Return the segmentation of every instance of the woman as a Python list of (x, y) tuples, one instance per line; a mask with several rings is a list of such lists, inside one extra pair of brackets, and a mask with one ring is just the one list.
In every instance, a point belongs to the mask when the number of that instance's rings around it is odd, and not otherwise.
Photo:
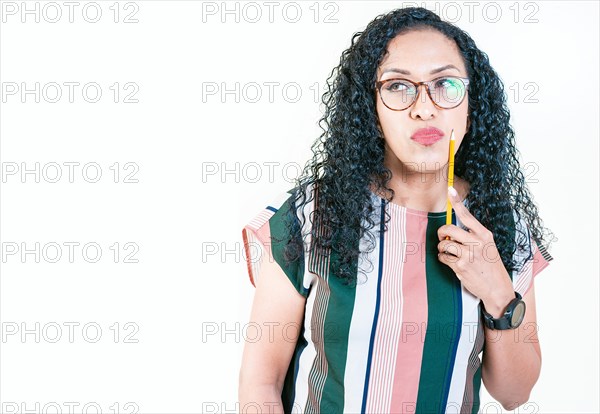
[[(344, 52), (324, 98), (323, 134), (313, 147), (314, 154), (294, 189), (270, 205), (243, 229), (250, 277), (256, 288), (250, 321), (262, 334), (245, 344), (239, 388), (240, 411), (279, 412), (478, 412), (480, 383), (509, 411), (526, 402), (540, 373), (541, 355), (537, 336), (533, 277), (548, 265), (547, 237), (524, 181), (500, 79), (468, 34), (423, 8), (403, 8), (378, 17), (353, 38), (351, 47)], [(454, 187), (448, 187), (449, 140), (452, 130), (456, 140)], [(448, 199), (453, 209), (452, 224), (445, 224)]]

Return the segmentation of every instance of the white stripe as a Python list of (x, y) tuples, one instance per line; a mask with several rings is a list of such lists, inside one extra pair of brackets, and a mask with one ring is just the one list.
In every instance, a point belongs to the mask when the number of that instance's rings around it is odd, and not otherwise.
[[(309, 253), (308, 246), (310, 246), (312, 242), (310, 216), (314, 209), (314, 196), (313, 199), (305, 204), (302, 210), (303, 215), (306, 222), (303, 224), (302, 231), (302, 235), (306, 234), (304, 245), (304, 272), (303, 284), (304, 288), (308, 290), (312, 284), (317, 282), (317, 276), (313, 273), (309, 272)], [(305, 200), (309, 200), (309, 196), (312, 191), (313, 185), (309, 184), (305, 192)], [(297, 216), (299, 221), (302, 222), (302, 215), (299, 208), (296, 209)]]
[(468, 291), (461, 283), (462, 313), (461, 332), (456, 354), (456, 359), (454, 364), (447, 403), (446, 412), (451, 413), (460, 413), (465, 390), (468, 362), (469, 364), (469, 357), (475, 344), (477, 329), (479, 318), (479, 299)]
[[(345, 388), (344, 397), (344, 412), (360, 413), (362, 405), (370, 339), (376, 303), (379, 266), (379, 256), (380, 249), (378, 231), (379, 227), (380, 205), (376, 200), (375, 205), (377, 213), (376, 225), (372, 230), (376, 238), (375, 249), (368, 256), (361, 254), (359, 261), (359, 265), (365, 272), (367, 280), (361, 284), (357, 284), (353, 311), (349, 331), (347, 357), (344, 379)], [(364, 237), (361, 241), (361, 252), (367, 247)], [(364, 278), (365, 275), (359, 274), (359, 278)], [(369, 262), (373, 265), (370, 269)]]
[(292, 412), (296, 413), (300, 413), (304, 412), (308, 398), (308, 387), (310, 370), (316, 357), (316, 349), (313, 342), (311, 329), (313, 310), (314, 307), (316, 287), (314, 287), (307, 299), (305, 312), (304, 335), (308, 343), (307, 345), (300, 355), (298, 372), (295, 387), (295, 397)]
[[(453, 369), (446, 408), (446, 412), (451, 413), (460, 413), (465, 390), (467, 370), (470, 355), (475, 344), (480, 311), (478, 305), (480, 300), (463, 286), (461, 281), (461, 296), (462, 302), (461, 331), (456, 353), (456, 357)], [(456, 215), (457, 227), (463, 227), (463, 224)]]
[[(306, 247), (311, 245), (310, 222), (307, 220), (302, 229), (303, 233), (308, 231), (304, 254), (304, 263), (305, 275), (303, 284), (305, 288), (309, 288), (312, 283), (314, 283), (306, 301), (305, 311), (304, 336), (307, 342), (307, 345), (300, 355), (298, 372), (295, 387), (295, 397), (292, 412), (297, 413), (301, 413), (305, 410), (308, 399), (308, 387), (310, 370), (316, 357), (316, 350), (312, 335), (312, 318), (314, 309), (318, 279), (315, 275), (309, 272), (309, 256)], [(314, 199), (310, 202), (305, 204), (303, 210), (305, 219), (308, 219), (310, 213), (314, 208)], [(300, 220), (301, 216), (299, 209), (297, 213)]]

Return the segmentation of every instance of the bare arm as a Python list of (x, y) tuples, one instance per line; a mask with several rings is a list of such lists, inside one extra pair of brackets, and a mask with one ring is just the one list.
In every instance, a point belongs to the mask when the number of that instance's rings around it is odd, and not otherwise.
[[(537, 328), (534, 285), (530, 289), (523, 298), (526, 305), (525, 317), (520, 326), (514, 330), (491, 330), (485, 327), (486, 342), (482, 365), (482, 379), (490, 395), (500, 402), (505, 409), (512, 410), (528, 401), (530, 393), (539, 376), (541, 368), (541, 352), (537, 334)], [(499, 317), (503, 310), (500, 306), (491, 311), (486, 304), (486, 309), (495, 317)], [(515, 296), (513, 292), (512, 297), (506, 298), (499, 302), (506, 304)]]
[(258, 412), (283, 413), (281, 394), (285, 377), (298, 337), (304, 314), (306, 299), (298, 293), (281, 268), (271, 257), (269, 249), (265, 249), (266, 256), (260, 270), (260, 276), (256, 282), (256, 288), (249, 322), (260, 327), (261, 337), (253, 342), (246, 341), (243, 353), (239, 379), (239, 394), (240, 412)]

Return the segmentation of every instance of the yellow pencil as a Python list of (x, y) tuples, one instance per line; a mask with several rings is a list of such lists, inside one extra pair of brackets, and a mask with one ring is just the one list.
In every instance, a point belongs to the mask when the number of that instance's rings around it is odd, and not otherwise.
[[(453, 186), (454, 170), (454, 154), (455, 142), (454, 131), (452, 130), (450, 139), (449, 144), (449, 154), (448, 177), (448, 187)], [(447, 202), (447, 209), (446, 224), (452, 224), (452, 206), (450, 201), (448, 197)], [(449, 240), (449, 236), (446, 236), (445, 240)]]

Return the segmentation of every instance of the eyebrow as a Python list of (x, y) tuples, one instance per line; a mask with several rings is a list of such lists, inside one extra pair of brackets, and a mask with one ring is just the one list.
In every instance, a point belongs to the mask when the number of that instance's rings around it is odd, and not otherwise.
[[(455, 69), (460, 72), (460, 70), (455, 66), (451, 64), (449, 64), (435, 69), (430, 72), (432, 75), (443, 71), (449, 69)], [(403, 69), (393, 68), (387, 68), (382, 74), (382, 75), (388, 72), (393, 72), (402, 74), (406, 75), (410, 75), (412, 74), (408, 71)]]

